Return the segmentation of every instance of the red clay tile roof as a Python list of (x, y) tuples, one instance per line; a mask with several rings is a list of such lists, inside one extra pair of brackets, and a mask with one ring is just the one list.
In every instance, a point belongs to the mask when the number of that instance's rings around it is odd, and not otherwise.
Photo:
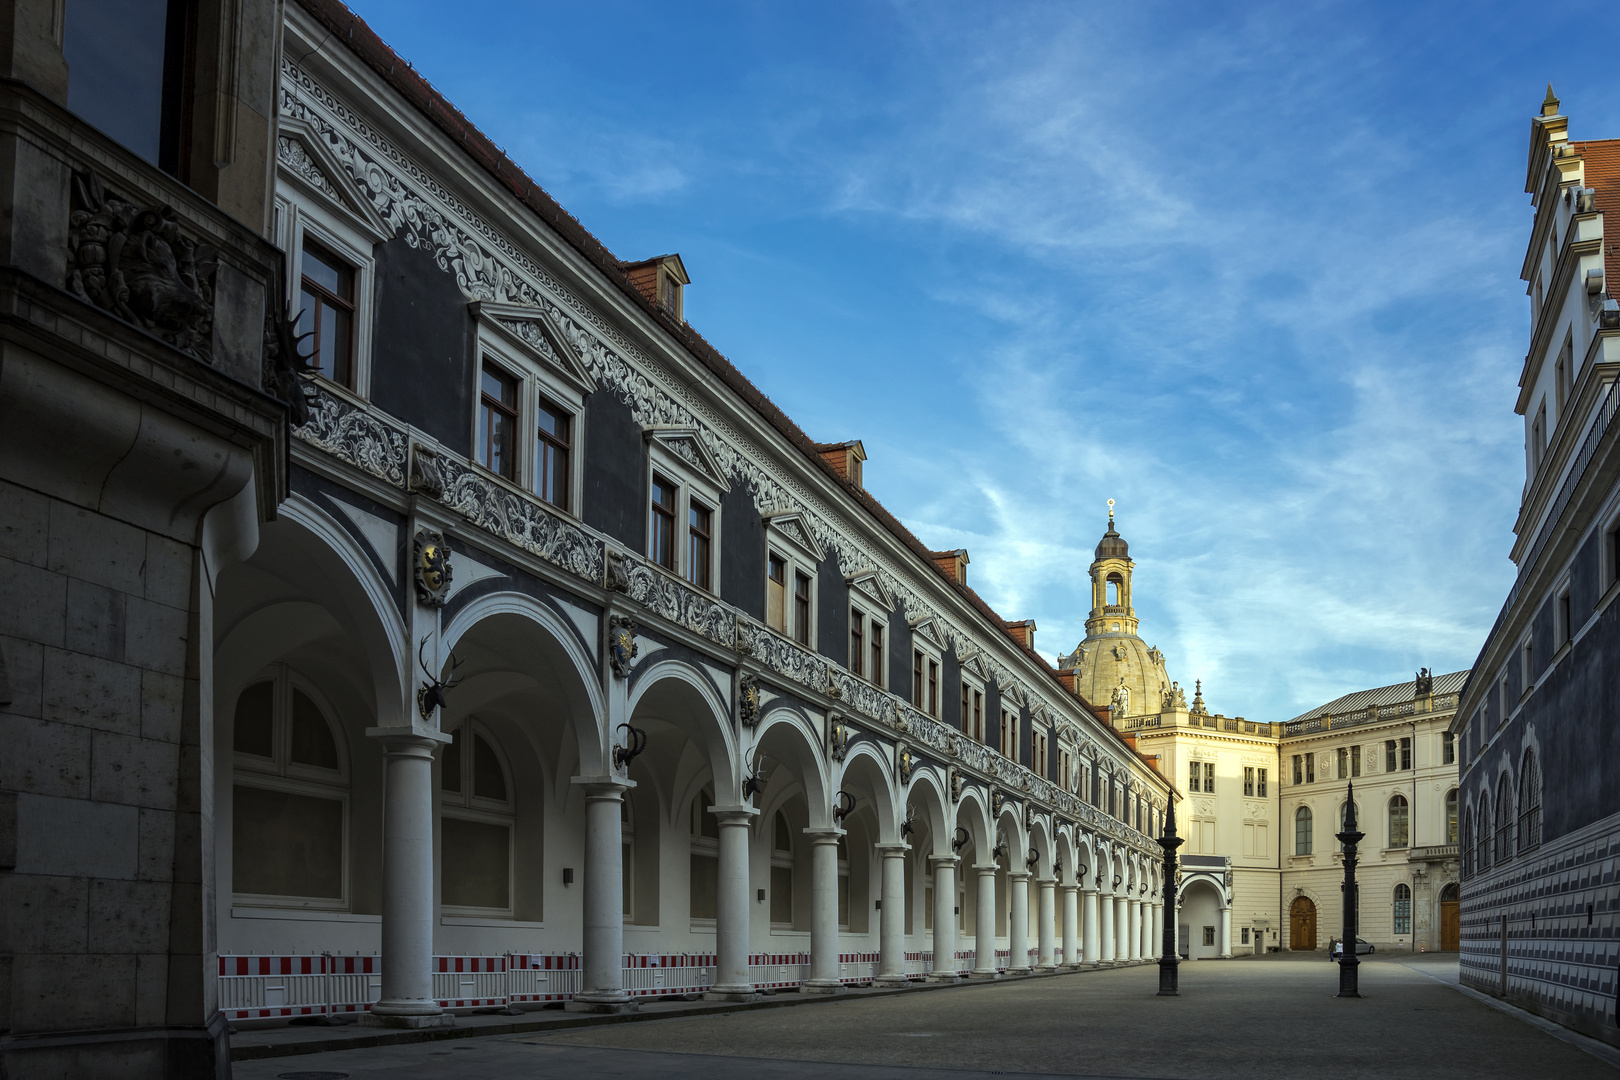
[[(842, 444), (817, 443), (686, 322), (678, 322), (631, 283), (624, 270), (635, 263), (622, 262), (390, 47), (355, 13), (338, 0), (299, 0), (302, 6), (346, 46), (555, 231), (659, 325), (857, 502), (984, 617), (988, 624), (1025, 652), (1065, 694), (1052, 666), (1012, 636), (1003, 620), (971, 589), (950, 579), (933, 561), (934, 554), (897, 519), (862, 488), (839, 475), (817, 451)], [(1123, 746), (1136, 752), (1111, 725), (1103, 724)], [(1091, 705), (1073, 694), (1089, 712)]]
[[(1584, 185), (1595, 190), (1596, 209), (1605, 214), (1605, 221), (1620, 221), (1620, 139), (1571, 142), (1584, 161)], [(1620, 295), (1620, 283), (1614, 276), (1620, 269), (1620, 244), (1612, 240), (1606, 235), (1604, 241), (1604, 262), (1605, 290), (1611, 296)], [(1611, 261), (1617, 264), (1612, 271), (1608, 265)], [(1613, 260), (1609, 257), (1611, 251), (1618, 257)]]

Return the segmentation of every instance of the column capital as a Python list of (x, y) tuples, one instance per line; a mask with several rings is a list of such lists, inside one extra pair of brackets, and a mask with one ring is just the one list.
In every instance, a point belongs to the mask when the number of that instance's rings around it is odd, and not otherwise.
[(911, 850), (911, 844), (904, 842), (886, 843), (872, 845), (874, 850), (884, 857), (895, 858), (902, 857)]
[(949, 866), (953, 868), (961, 862), (961, 857), (954, 855), (943, 856), (941, 855), (929, 856), (929, 862), (937, 867), (945, 866)]
[(1033, 875), (1027, 871), (1015, 871), (1009, 870), (1008, 873), (1009, 880), (1017, 882), (1021, 881), (1026, 883)]
[(588, 797), (619, 799), (627, 790), (635, 787), (636, 783), (626, 778), (609, 775), (583, 775), (570, 777), (570, 783), (584, 788)]
[(1072, 893), (1081, 891), (1081, 887), (1074, 884), (1059, 883), (1059, 886), (1063, 891)]
[(836, 826), (819, 828), (814, 827), (803, 829), (802, 834), (810, 838), (814, 844), (834, 844), (846, 835), (846, 831)]
[(983, 875), (993, 874), (1001, 869), (998, 863), (992, 863), (985, 864), (972, 864), (971, 868)]
[(707, 808), (710, 813), (714, 814), (720, 825), (750, 825), (754, 819), (760, 816), (761, 811), (754, 807), (744, 804), (732, 804), (730, 805), (715, 805)]
[(1038, 877), (1035, 882), (1042, 887), (1054, 886), (1060, 883), (1056, 877)]
[(439, 745), (448, 744), (453, 740), (453, 735), (413, 718), (409, 724), (368, 727), (365, 731), (366, 737), (377, 739), (383, 743), (387, 752), (410, 754), (414, 752), (430, 756)]

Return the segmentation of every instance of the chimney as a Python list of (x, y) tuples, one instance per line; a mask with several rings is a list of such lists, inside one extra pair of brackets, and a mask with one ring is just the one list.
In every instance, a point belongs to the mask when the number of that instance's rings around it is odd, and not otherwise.
[(1036, 627), (1035, 621), (1031, 619), (1006, 624), (1007, 631), (1012, 638), (1023, 647), (1030, 650), (1034, 650), (1034, 638)]
[(862, 463), (867, 459), (863, 444), (858, 440), (840, 443), (814, 443), (817, 452), (834, 470), (840, 476), (857, 486), (864, 488)]
[(966, 570), (969, 560), (967, 549), (963, 548), (950, 551), (933, 552), (933, 558), (935, 563), (953, 582), (966, 586)]

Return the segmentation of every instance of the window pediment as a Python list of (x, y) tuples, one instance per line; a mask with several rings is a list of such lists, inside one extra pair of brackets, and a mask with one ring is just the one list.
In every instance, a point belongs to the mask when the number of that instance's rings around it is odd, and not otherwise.
[(395, 227), (381, 216), (352, 180), (312, 127), (296, 118), (283, 115), (278, 118), (276, 155), (280, 172), (306, 191), (342, 210), (348, 223), (377, 242), (384, 242), (395, 236)]
[(925, 618), (910, 624), (914, 639), (919, 638), (936, 652), (942, 654), (946, 649), (936, 621), (932, 618)]
[(797, 549), (797, 553), (804, 555), (817, 566), (826, 559), (825, 550), (816, 540), (802, 514), (796, 511), (766, 514), (764, 520), (768, 528), (772, 530), (778, 538)]
[(846, 576), (846, 582), (853, 593), (859, 594), (871, 603), (891, 612), (895, 606), (892, 596), (883, 584), (875, 570), (868, 569)]
[(541, 363), (565, 381), (582, 396), (595, 389), (595, 382), (575, 351), (544, 311), (534, 306), (488, 301), (472, 301), (467, 308), (482, 329), (489, 331), (507, 345), (517, 349), (530, 359)]
[(711, 485), (716, 494), (730, 490), (730, 485), (718, 460), (704, 443), (696, 428), (686, 427), (649, 427), (644, 430), (644, 436), (648, 441), (684, 463), (693, 473)]
[(984, 682), (989, 682), (989, 672), (981, 653), (973, 652), (960, 661), (960, 668), (963, 674), (970, 676)]

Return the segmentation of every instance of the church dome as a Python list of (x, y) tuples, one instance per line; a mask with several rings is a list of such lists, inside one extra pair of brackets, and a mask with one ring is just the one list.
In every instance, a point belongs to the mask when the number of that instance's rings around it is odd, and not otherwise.
[(1090, 703), (1099, 707), (1112, 707), (1116, 692), (1123, 688), (1124, 710), (1113, 718), (1159, 713), (1164, 706), (1165, 694), (1171, 690), (1171, 681), (1167, 674), (1163, 654), (1133, 633), (1106, 629), (1101, 633), (1088, 636), (1074, 652), (1062, 658), (1076, 672), (1078, 692)]
[(1095, 559), (1100, 561), (1106, 559), (1128, 559), (1128, 544), (1120, 535), (1115, 528), (1112, 512), (1110, 512), (1107, 530), (1095, 550)]

